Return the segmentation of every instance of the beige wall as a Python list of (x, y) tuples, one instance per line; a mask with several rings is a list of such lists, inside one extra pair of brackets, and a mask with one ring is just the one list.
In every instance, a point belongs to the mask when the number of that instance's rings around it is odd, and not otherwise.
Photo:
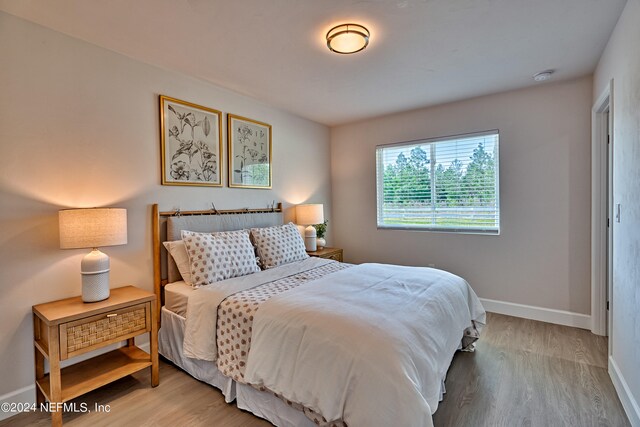
[[(331, 142), (333, 197), (333, 228), (336, 244), (345, 248), (345, 260), (356, 262), (370, 261), (424, 266), (432, 264), (465, 277), (481, 297), (579, 313), (590, 314), (590, 108), (592, 96), (592, 79), (586, 77), (578, 80), (493, 95), (369, 120), (332, 129)], [(481, 131), (500, 129), (500, 178), (501, 234), (497, 236), (386, 230), (376, 230), (375, 145), (380, 144)]]
[(621, 205), (621, 223), (613, 222), (613, 290), (612, 311), (613, 315), (612, 358), (618, 372), (611, 375), (619, 375), (628, 387), (628, 399), (622, 396), (621, 383), (614, 381), (633, 425), (640, 425), (640, 350), (637, 345), (640, 341), (640, 161), (640, 51), (637, 44), (640, 39), (640, 0), (629, 0), (598, 65), (594, 79), (594, 102), (613, 78), (613, 149), (614, 153), (613, 202)]
[[(33, 304), (80, 294), (80, 261), (86, 250), (62, 251), (58, 245), (57, 210), (65, 207), (115, 206), (128, 208), (129, 241), (127, 245), (103, 249), (111, 256), (111, 286), (130, 283), (152, 290), (152, 267), (150, 205), (158, 201), (162, 208), (207, 209), (213, 201), (217, 208), (260, 207), (276, 199), (289, 205), (307, 201), (324, 203), (330, 213), (329, 131), (326, 127), (300, 118), (196, 79), (157, 68), (4, 14), (0, 14), (0, 157), (3, 161), (0, 173), (0, 396), (33, 383), (33, 355), (30, 312)], [(274, 188), (270, 191), (220, 188), (166, 187), (159, 185), (160, 169), (158, 94), (164, 94), (270, 123), (273, 127)]]

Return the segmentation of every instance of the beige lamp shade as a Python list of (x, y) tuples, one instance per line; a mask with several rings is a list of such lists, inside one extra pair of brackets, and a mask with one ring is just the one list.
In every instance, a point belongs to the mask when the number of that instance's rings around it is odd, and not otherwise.
[(120, 208), (91, 208), (87, 209), (71, 209), (59, 211), (60, 249), (88, 248), (94, 248), (106, 246), (122, 245), (127, 243), (127, 213), (126, 209)]
[(307, 225), (320, 224), (324, 222), (323, 204), (305, 204), (296, 206), (296, 215), (297, 223), (303, 225)]

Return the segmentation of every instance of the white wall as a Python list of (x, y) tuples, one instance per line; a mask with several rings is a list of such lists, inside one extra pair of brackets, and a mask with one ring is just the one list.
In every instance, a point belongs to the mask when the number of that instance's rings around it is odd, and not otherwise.
[[(331, 135), (333, 198), (333, 228), (336, 244), (343, 247), (346, 261), (363, 262), (367, 261), (426, 266), (432, 264), (460, 275), (468, 280), (480, 297), (584, 314), (590, 314), (590, 110), (592, 95), (592, 79), (587, 77), (577, 80), (514, 91), (374, 119), (333, 128)], [(500, 180), (501, 232), (499, 236), (388, 230), (376, 230), (375, 145), (380, 144), (481, 131), (500, 129)]]
[[(0, 342), (0, 396), (33, 384), (33, 361), (31, 305), (80, 294), (80, 261), (86, 250), (62, 251), (58, 243), (57, 210), (67, 207), (115, 206), (128, 208), (129, 244), (104, 249), (111, 257), (111, 287), (130, 283), (152, 290), (151, 203), (159, 202), (161, 208), (208, 209), (213, 201), (217, 208), (262, 207), (274, 200), (290, 205), (308, 201), (324, 203), (330, 213), (329, 131), (326, 127), (300, 118), (199, 80), (147, 65), (0, 12), (0, 160)], [(165, 187), (160, 185), (159, 93), (267, 122), (273, 126), (273, 190), (252, 190), (221, 188)]]
[(638, 45), (640, 38), (640, 0), (629, 0), (602, 56), (594, 76), (594, 102), (613, 78), (613, 145), (614, 157), (613, 196), (614, 204), (621, 204), (621, 222), (613, 224), (613, 332), (611, 338), (613, 343), (610, 371), (612, 378), (633, 425), (640, 426), (640, 411), (638, 407), (640, 400), (640, 318), (640, 128), (640, 52)]

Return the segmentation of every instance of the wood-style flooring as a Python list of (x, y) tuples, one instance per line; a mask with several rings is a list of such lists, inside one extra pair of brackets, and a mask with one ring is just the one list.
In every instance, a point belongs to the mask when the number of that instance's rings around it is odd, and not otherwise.
[[(449, 427), (538, 426), (542, 427), (561, 426), (630, 426), (607, 372), (607, 339), (593, 335), (589, 331), (489, 313), (488, 321), (475, 353), (456, 353), (446, 381), (447, 392), (434, 417), (435, 426)], [(160, 385), (153, 390), (149, 385), (149, 373), (144, 371), (118, 381), (75, 400), (78, 404), (85, 401), (91, 409), (94, 404), (110, 405), (110, 413), (68, 413), (64, 415), (64, 424), (70, 426), (225, 426), (268, 426), (272, 425), (236, 408), (235, 404), (227, 404), (218, 390), (194, 379), (164, 360), (160, 362)], [(46, 413), (23, 413), (1, 422), (0, 426), (48, 426), (50, 422)]]
[(447, 376), (445, 397), (434, 415), (434, 425), (439, 426), (580, 426), (630, 426), (607, 371), (608, 338), (594, 335), (591, 331), (489, 313), (487, 325), (480, 339), (475, 353), (457, 353)]

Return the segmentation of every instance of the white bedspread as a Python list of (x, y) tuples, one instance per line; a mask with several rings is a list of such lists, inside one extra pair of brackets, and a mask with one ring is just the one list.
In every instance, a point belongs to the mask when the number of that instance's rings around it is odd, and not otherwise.
[(299, 262), (289, 264), (245, 276), (229, 279), (198, 288), (188, 297), (183, 352), (186, 357), (211, 361), (215, 361), (217, 357), (216, 335), (217, 309), (221, 302), (230, 295), (251, 288), (282, 278), (310, 270), (334, 261), (311, 257)]
[(260, 307), (254, 319), (252, 341), (245, 374), (247, 383), (263, 386), (320, 413), (328, 420), (343, 419), (350, 427), (401, 426), (432, 426), (431, 414), (437, 409), (441, 382), (460, 343), (465, 329), (475, 324), (478, 329), (485, 323), (485, 311), (471, 287), (458, 276), (436, 269), (375, 264), (364, 264), (335, 273), (271, 298)]

